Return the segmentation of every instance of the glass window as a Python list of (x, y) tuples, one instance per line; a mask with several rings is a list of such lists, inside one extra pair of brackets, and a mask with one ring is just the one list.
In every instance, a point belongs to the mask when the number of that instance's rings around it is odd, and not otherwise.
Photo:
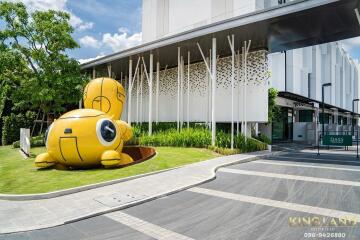
[[(326, 113), (324, 115), (324, 122), (325, 124), (329, 124), (330, 114)], [(323, 120), (322, 113), (319, 113), (319, 123), (322, 124), (323, 124)]]
[(313, 112), (315, 111), (311, 110), (299, 110), (299, 122), (312, 122), (313, 120)]
[(348, 121), (347, 117), (343, 117), (343, 125), (347, 125), (347, 121), (348, 123), (347, 119)]
[(338, 116), (338, 125), (342, 125), (342, 116)]

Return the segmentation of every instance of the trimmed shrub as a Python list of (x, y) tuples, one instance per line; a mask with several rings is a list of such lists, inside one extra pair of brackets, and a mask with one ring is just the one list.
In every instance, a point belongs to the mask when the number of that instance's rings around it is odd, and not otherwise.
[(266, 136), (267, 135), (261, 134), (259, 136), (255, 136), (254, 138), (260, 141), (269, 145), (271, 144), (271, 139)]
[[(42, 135), (39, 136), (31, 137), (30, 141), (31, 147), (38, 147), (45, 146), (44, 136)], [(14, 148), (19, 148), (20, 146), (20, 142), (19, 140), (12, 143), (13, 147)]]
[(25, 114), (21, 113), (17, 114), (12, 113), (8, 116), (3, 117), (2, 138), (2, 145), (6, 145), (11, 144), (16, 141), (20, 139), (20, 128), (31, 128), (36, 117), (36, 113), (29, 111), (28, 110)]
[(211, 135), (209, 131), (205, 129), (189, 128), (191, 129), (185, 129), (180, 132), (174, 129), (155, 133), (151, 136), (143, 134), (139, 139), (139, 144), (147, 146), (151, 145), (152, 146), (165, 146), (188, 147), (195, 147), (202, 148), (206, 147), (211, 144)]
[(231, 150), (230, 148), (223, 148), (215, 146), (210, 146), (207, 148), (213, 151), (222, 155), (228, 155), (239, 154), (240, 152), (240, 150), (239, 149), (235, 149)]
[[(134, 133), (135, 131), (134, 138), (129, 142), (134, 143), (141, 145), (150, 146), (163, 146), (186, 147), (208, 148), (212, 150), (221, 154), (226, 155), (256, 151), (265, 150), (267, 149), (267, 144), (255, 139), (251, 138), (246, 138), (242, 135), (234, 136), (234, 150), (230, 150), (231, 144), (231, 135), (222, 131), (219, 131), (216, 136), (216, 147), (211, 147), (211, 133), (208, 129), (202, 128), (196, 128), (184, 129), (179, 132), (175, 129), (165, 131), (155, 132), (152, 136), (148, 136), (147, 133), (143, 133), (135, 128)], [(136, 135), (140, 133), (140, 135)]]

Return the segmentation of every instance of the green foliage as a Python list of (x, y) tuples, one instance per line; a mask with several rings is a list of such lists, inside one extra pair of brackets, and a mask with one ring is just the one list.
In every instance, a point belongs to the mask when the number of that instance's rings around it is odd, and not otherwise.
[(13, 92), (17, 89), (20, 84), (20, 80), (24, 78), (28, 77), (28, 73), (26, 63), (21, 57), (21, 55), (17, 53), (12, 51), (4, 44), (0, 42), (0, 119), (3, 115), (3, 112), (5, 107), (5, 103), (10, 100), (11, 100), (11, 96)]
[[(45, 146), (44, 136), (42, 135), (38, 135), (40, 136), (31, 137), (30, 140), (31, 147), (40, 147)], [(19, 140), (12, 143), (13, 147), (14, 148), (19, 148), (20, 146), (20, 142)]]
[(229, 148), (225, 148), (214, 146), (208, 146), (208, 150), (209, 149), (213, 151), (222, 155), (230, 155), (237, 154), (241, 153), (239, 149), (233, 149), (233, 150)]
[(263, 150), (267, 150), (267, 144), (255, 139), (251, 138), (246, 139), (244, 135), (234, 136), (234, 150), (230, 150), (231, 144), (231, 135), (223, 131), (218, 131), (216, 137), (216, 147), (210, 147), (211, 143), (211, 134), (209, 130), (201, 127), (195, 128), (184, 129), (180, 132), (175, 129), (171, 129), (163, 131), (155, 132), (152, 136), (148, 136), (146, 132), (142, 132), (142, 131), (135, 127), (134, 130), (135, 133), (133, 139), (129, 142), (136, 145), (155, 146), (165, 146), (186, 147), (209, 148), (221, 154), (227, 155), (229, 154), (240, 153)]
[[(5, 85), (4, 82), (13, 89), (10, 92), (15, 109), (20, 110), (36, 110), (40, 109), (43, 113), (55, 112), (56, 113), (64, 111), (66, 105), (76, 103), (81, 97), (81, 88), (84, 79), (80, 72), (79, 63), (74, 59), (70, 58), (66, 55), (66, 51), (79, 46), (71, 36), (74, 30), (69, 23), (70, 15), (64, 12), (50, 10), (48, 11), (36, 11), (29, 13), (23, 3), (16, 2), (0, 1), (0, 22), (3, 22), (4, 27), (0, 29), (0, 46), (2, 49), (0, 56), (0, 86)], [(0, 101), (0, 111), (1, 109), (1, 99)]]
[(260, 141), (269, 145), (271, 144), (271, 139), (266, 136), (267, 135), (261, 134), (259, 136), (253, 137), (256, 139)]
[(8, 116), (3, 117), (2, 139), (2, 145), (7, 145), (19, 140), (20, 136), (20, 128), (29, 128), (32, 126), (33, 122), (35, 119), (36, 115), (34, 112), (28, 111), (24, 114), (21, 113), (17, 114), (12, 113)]
[(165, 131), (162, 131), (155, 133), (151, 136), (144, 134), (139, 138), (139, 145), (156, 146), (165, 146), (188, 147), (193, 147), (202, 148), (207, 146), (211, 144), (211, 135), (209, 131), (205, 129), (196, 129), (190, 128), (192, 129), (185, 129), (180, 132), (174, 129)]
[[(126, 145), (138, 145), (140, 144), (139, 139), (140, 141), (140, 138), (146, 137), (148, 133), (148, 125), (147, 123), (143, 123), (141, 124), (134, 124), (132, 127), (133, 133), (133, 137), (130, 141), (126, 142)], [(153, 134), (159, 133), (163, 133), (167, 131), (173, 131), (177, 128), (177, 124), (174, 122), (160, 122), (162, 123), (153, 124)], [(192, 128), (201, 129), (206, 129), (204, 124), (192, 122), (190, 125)], [(183, 125), (184, 129), (187, 126)]]
[[(235, 136), (234, 137), (234, 145), (235, 153), (242, 153), (256, 151), (262, 150), (266, 150), (267, 148), (267, 144), (256, 139), (252, 138), (247, 138), (243, 135), (239, 134), (241, 135)], [(216, 136), (216, 144), (217, 150), (216, 152), (226, 155), (227, 155), (232, 151), (228, 148), (231, 148), (231, 134), (225, 133), (221, 131), (219, 131)]]
[(280, 110), (278, 106), (276, 104), (275, 100), (278, 95), (278, 91), (274, 88), (269, 88), (268, 93), (268, 122), (271, 123), (278, 114)]

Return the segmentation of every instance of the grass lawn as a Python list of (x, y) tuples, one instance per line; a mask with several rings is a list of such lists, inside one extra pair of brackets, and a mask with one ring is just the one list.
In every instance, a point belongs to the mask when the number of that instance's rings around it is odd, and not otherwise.
[[(33, 158), (25, 160), (18, 151), (18, 149), (14, 149), (10, 146), (2, 146), (0, 149), (0, 193), (17, 194), (44, 193), (64, 189), (116, 179), (132, 176), (184, 165), (209, 159), (219, 156), (219, 155), (207, 149), (185, 148), (163, 147), (156, 147), (157, 156), (147, 161), (127, 167), (119, 169), (102, 169), (82, 170), (62, 171), (53, 169), (37, 170), (33, 164), (34, 160)], [(33, 154), (37, 154), (45, 152), (45, 147), (31, 149)]]

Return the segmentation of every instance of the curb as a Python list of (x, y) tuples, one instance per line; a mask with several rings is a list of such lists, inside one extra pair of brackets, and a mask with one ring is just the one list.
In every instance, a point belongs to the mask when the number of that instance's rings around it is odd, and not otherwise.
[[(136, 201), (127, 204), (122, 206), (110, 208), (110, 209), (97, 212), (77, 217), (73, 219), (49, 226), (45, 226), (34, 229), (1, 233), (5, 235), (14, 233), (18, 233), (30, 231), (43, 229), (47, 229), (68, 224), (80, 221), (94, 217), (117, 211), (132, 207), (138, 205), (158, 199), (164, 197), (180, 192), (216, 179), (216, 173), (219, 168), (225, 167), (241, 163), (245, 163), (260, 159), (266, 157), (274, 156), (278, 156), (287, 153), (280, 151), (278, 152), (269, 152), (269, 153), (257, 156), (250, 156), (249, 158), (240, 160), (236, 160), (233, 162), (217, 166), (212, 169), (212, 176), (205, 180), (186, 186), (170, 191), (166, 193), (157, 195)], [(133, 179), (155, 174), (162, 172), (168, 171), (173, 169), (164, 170), (147, 174), (137, 176)], [(179, 168), (184, 166), (173, 168), (174, 169)], [(128, 181), (132, 179), (127, 178)]]
[(54, 198), (71, 194), (98, 188), (115, 184), (132, 180), (164, 172), (173, 170), (179, 168), (183, 167), (184, 166), (180, 166), (172, 168), (141, 174), (124, 178), (117, 179), (93, 184), (68, 189), (64, 190), (55, 191), (47, 193), (31, 194), (0, 194), (0, 200), (20, 201), (35, 200), (41, 200)]
[(265, 154), (260, 156), (256, 156), (250, 157), (246, 159), (234, 161), (234, 162), (218, 166), (211, 170), (213, 171), (213, 175), (207, 179), (191, 185), (174, 190), (169, 192), (151, 197), (130, 203), (119, 207), (115, 207), (101, 212), (85, 215), (68, 221), (65, 221), (63, 225), (72, 223), (76, 222), (101, 215), (102, 215), (116, 211), (122, 210), (128, 208), (145, 203), (151, 201), (164, 197), (183, 191), (191, 188), (211, 181), (215, 179), (216, 179), (216, 173), (219, 168), (221, 168), (241, 163), (245, 163), (260, 159), (265, 157), (282, 155), (285, 152), (275, 152), (277, 153), (273, 153)]
[[(54, 198), (71, 194), (98, 188), (115, 184), (132, 180), (164, 172), (174, 170), (181, 167), (185, 166), (184, 164), (183, 166), (179, 166), (167, 169), (160, 170), (152, 172), (137, 175), (118, 179), (111, 180), (103, 182), (86, 185), (72, 188), (64, 190), (60, 190), (46, 193), (26, 194), (0, 194), (0, 200), (20, 201), (33, 200), (41, 200)], [(153, 157), (156, 157), (156, 153)]]

